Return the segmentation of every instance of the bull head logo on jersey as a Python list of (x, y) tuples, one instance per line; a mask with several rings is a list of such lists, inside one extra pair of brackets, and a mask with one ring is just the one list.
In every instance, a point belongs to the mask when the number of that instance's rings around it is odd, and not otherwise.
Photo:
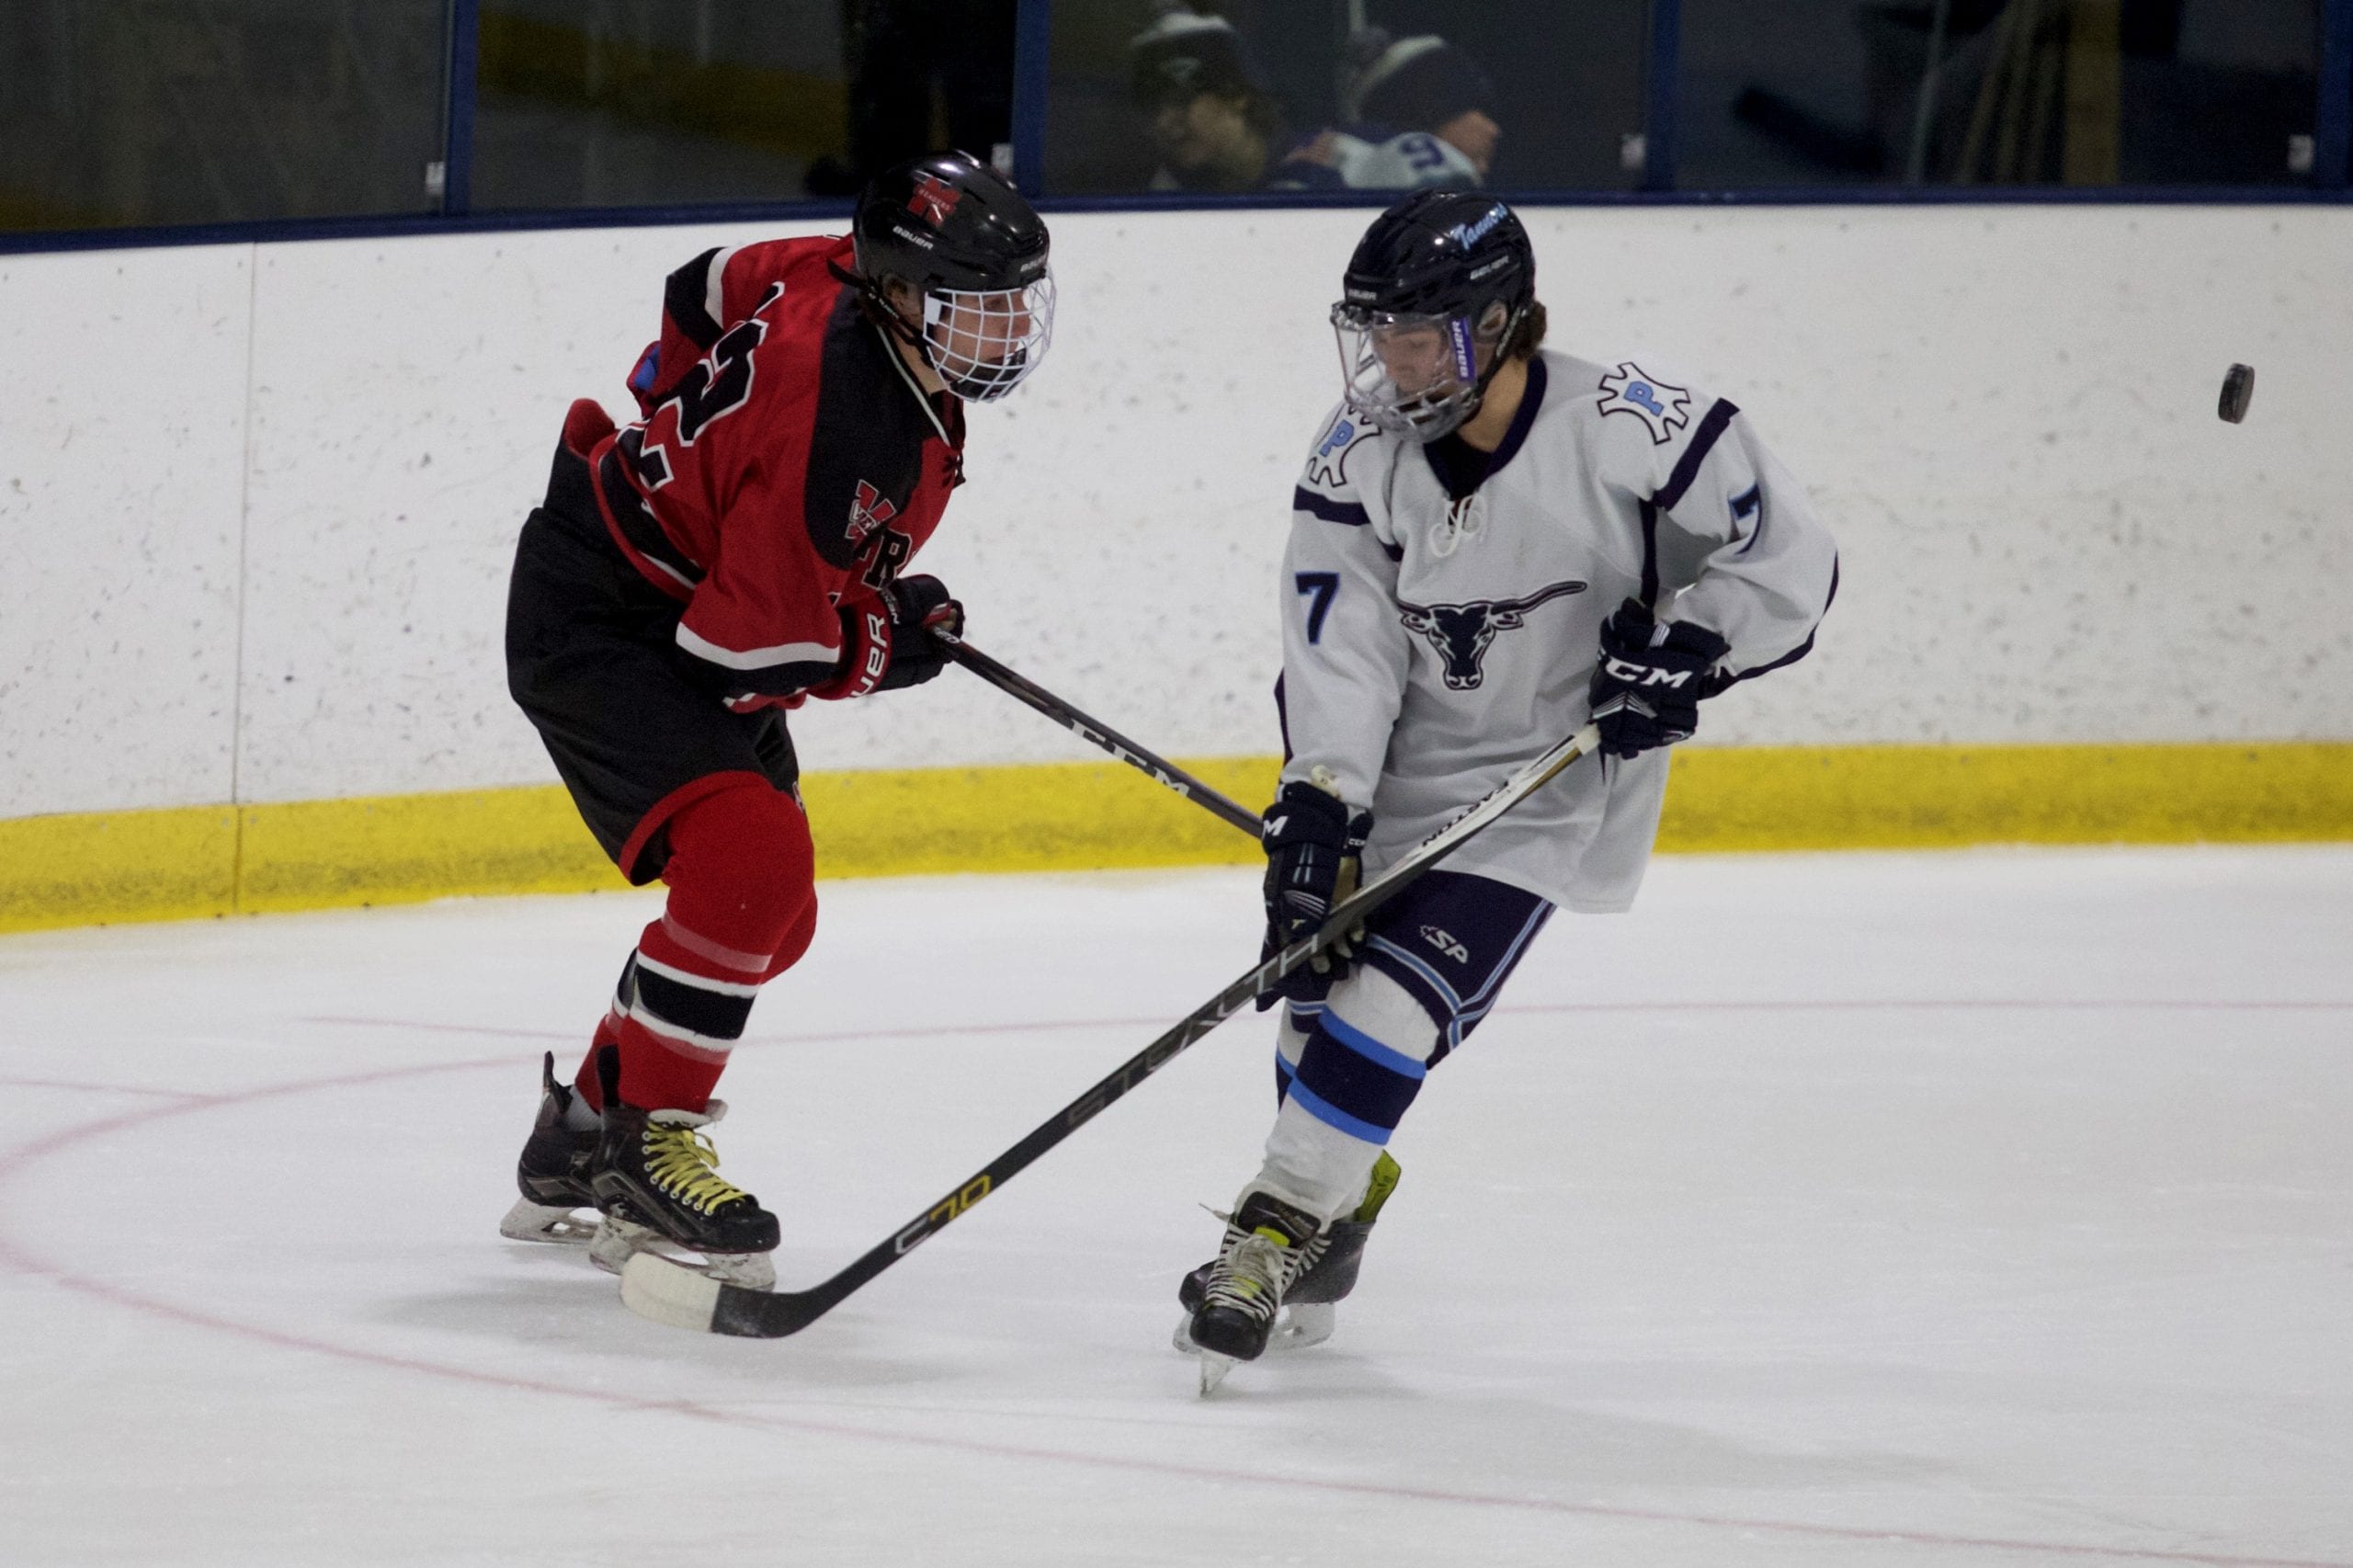
[(918, 170), (913, 175), (914, 187), (907, 203), (907, 210), (935, 228), (940, 227), (956, 208), (962, 194), (961, 188), (927, 171)]
[(1530, 596), (1517, 599), (1423, 607), (1400, 600), (1404, 626), (1426, 638), (1444, 660), (1444, 682), (1450, 690), (1471, 690), (1482, 685), (1483, 657), (1498, 632), (1522, 628), (1527, 612), (1553, 598), (1584, 592), (1588, 585), (1580, 581), (1563, 581), (1550, 585)]

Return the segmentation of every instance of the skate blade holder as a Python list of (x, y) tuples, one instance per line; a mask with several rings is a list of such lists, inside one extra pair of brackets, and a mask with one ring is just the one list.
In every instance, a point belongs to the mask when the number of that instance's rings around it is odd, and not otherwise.
[(624, 1274), (628, 1261), (636, 1256), (651, 1254), (680, 1268), (698, 1272), (719, 1283), (755, 1291), (771, 1290), (776, 1283), (772, 1256), (766, 1253), (733, 1254), (696, 1252), (644, 1226), (607, 1217), (589, 1244), (590, 1260), (599, 1268), (617, 1275)]
[[(1333, 1336), (1337, 1320), (1335, 1303), (1301, 1303), (1284, 1307), (1270, 1335), (1267, 1349), (1268, 1355), (1289, 1354), (1320, 1345)], [(1190, 1338), (1190, 1317), (1179, 1317), (1170, 1336), (1173, 1350), (1189, 1356), (1202, 1354)]]
[(592, 1210), (586, 1219), (576, 1209), (538, 1204), (528, 1199), (519, 1199), (499, 1223), (500, 1234), (507, 1239), (535, 1244), (587, 1246), (594, 1239), (599, 1223)]

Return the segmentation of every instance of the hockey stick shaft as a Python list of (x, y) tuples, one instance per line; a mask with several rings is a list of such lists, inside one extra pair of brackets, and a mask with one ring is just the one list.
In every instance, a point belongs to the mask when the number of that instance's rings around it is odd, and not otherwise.
[(651, 1254), (631, 1257), (624, 1275), (624, 1300), (642, 1314), (682, 1326), (736, 1335), (779, 1338), (805, 1327), (969, 1210), (1235, 1013), (1248, 1007), (1269, 984), (1304, 966), (1450, 854), (1597, 745), (1597, 732), (1589, 724), (1532, 762), (1444, 829), (1334, 908), (1323, 926), (1245, 972), (967, 1180), (836, 1275), (804, 1292), (768, 1292), (720, 1284)]
[(931, 632), (954, 662), (1117, 758), (1150, 777), (1164, 787), (1202, 807), (1233, 826), (1257, 838), (1260, 817), (1211, 787), (1093, 718), (951, 633), (935, 630)]

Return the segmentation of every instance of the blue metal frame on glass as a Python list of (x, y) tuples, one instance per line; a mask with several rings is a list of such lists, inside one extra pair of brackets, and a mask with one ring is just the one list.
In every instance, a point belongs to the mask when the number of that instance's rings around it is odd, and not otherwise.
[[(2313, 177), (2302, 187), (1847, 186), (1722, 191), (1677, 190), (1681, 0), (1650, 0), (1644, 120), (1645, 167), (1639, 191), (1506, 190), (1495, 195), (1523, 206), (2300, 205), (2353, 203), (2353, 0), (2325, 0), (2320, 46)], [(838, 200), (475, 212), (472, 201), (480, 0), (448, 0), (443, 189), (438, 215), (384, 215), (155, 227), (0, 233), (0, 255), (119, 248), (382, 237), (453, 233), (846, 220), (851, 204)], [(1050, 74), (1051, 0), (1017, 0), (1012, 136), (1017, 185), (1050, 212), (1382, 208), (1395, 198), (1392, 191), (1275, 192), (1209, 198), (1187, 192), (1056, 199), (1042, 194)]]
[(1650, 0), (1650, 31), (1644, 108), (1643, 191), (1667, 192), (1677, 189), (1679, 76), (1680, 0)]
[(2353, 181), (2353, 0), (2328, 0), (2324, 14), (2319, 68), (2319, 98), (2315, 128), (2314, 184), (2324, 189), (2342, 191)]
[[(487, 212), (445, 217), (358, 217), (138, 228), (0, 233), (0, 256), (104, 249), (376, 238), (470, 233), (848, 220), (854, 204), (837, 200)], [(1757, 190), (1679, 192), (1499, 190), (1492, 194), (1516, 207), (1858, 207), (1920, 205), (2098, 206), (2102, 205), (2353, 206), (2353, 189), (2341, 186), (2327, 189), (2295, 187), (1837, 187)], [(1394, 191), (1271, 192), (1204, 199), (1193, 193), (1143, 193), (1108, 197), (1043, 198), (1037, 204), (1046, 213), (1312, 209), (1382, 209), (1397, 199)]]
[(1016, 188), (1033, 199), (1043, 194), (1044, 148), (1051, 45), (1051, 0), (1019, 0), (1017, 6), (1012, 119)]
[(449, 0), (443, 154), (444, 179), (440, 211), (449, 217), (470, 214), (479, 42), (479, 0)]

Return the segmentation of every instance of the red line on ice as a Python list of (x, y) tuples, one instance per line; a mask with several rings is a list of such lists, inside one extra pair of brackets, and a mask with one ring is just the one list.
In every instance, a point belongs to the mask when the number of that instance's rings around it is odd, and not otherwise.
[[(1030, 1460), (1201, 1481), (1606, 1519), (1764, 1532), (1785, 1536), (1942, 1548), (1967, 1548), (2109, 1561), (2193, 1563), (2211, 1568), (2353, 1568), (2353, 1562), (2101, 1546), (1824, 1525), (1572, 1502), (1386, 1483), (1273, 1474), (891, 1431), (835, 1423), (745, 1415), (686, 1401), (654, 1401), (359, 1348), (245, 1322), (142, 1295), (45, 1261), (7, 1234), (0, 1205), (0, 1261), (84, 1295), (162, 1319), (273, 1346), (394, 1370), (634, 1411), (665, 1412), (722, 1425), (926, 1448), (996, 1459)], [(213, 1096), (186, 1096), (167, 1105), (128, 1111), (48, 1133), (0, 1154), (0, 1187), (69, 1146), (157, 1121), (282, 1097), (442, 1074), (513, 1067), (513, 1060), (503, 1057), (399, 1067), (272, 1085)], [(442, 1031), (540, 1038), (537, 1031), (422, 1025)], [(986, 1026), (993, 1030), (1104, 1026), (1109, 1020), (1083, 1023)], [(801, 1040), (866, 1038), (871, 1031), (858, 1031)]]
[[(1497, 1016), (1573, 1013), (1796, 1011), (1928, 1011), (1949, 1010), (2029, 1011), (2145, 1010), (2199, 1012), (2308, 1012), (2353, 1011), (2353, 999), (2291, 999), (1957, 998), (1949, 999), (1775, 999), (1665, 1002), (1592, 1002), (1506, 1005), (1495, 1009)], [(1114, 1018), (1061, 1019), (988, 1023), (912, 1022), (897, 1027), (745, 1038), (750, 1045), (842, 1042), (945, 1034), (1029, 1034), (1079, 1030), (1165, 1028), (1174, 1018), (1132, 1017)], [(336, 1015), (313, 1015), (296, 1020), (302, 1023), (574, 1043), (585, 1050), (585, 1029), (539, 1029)]]

